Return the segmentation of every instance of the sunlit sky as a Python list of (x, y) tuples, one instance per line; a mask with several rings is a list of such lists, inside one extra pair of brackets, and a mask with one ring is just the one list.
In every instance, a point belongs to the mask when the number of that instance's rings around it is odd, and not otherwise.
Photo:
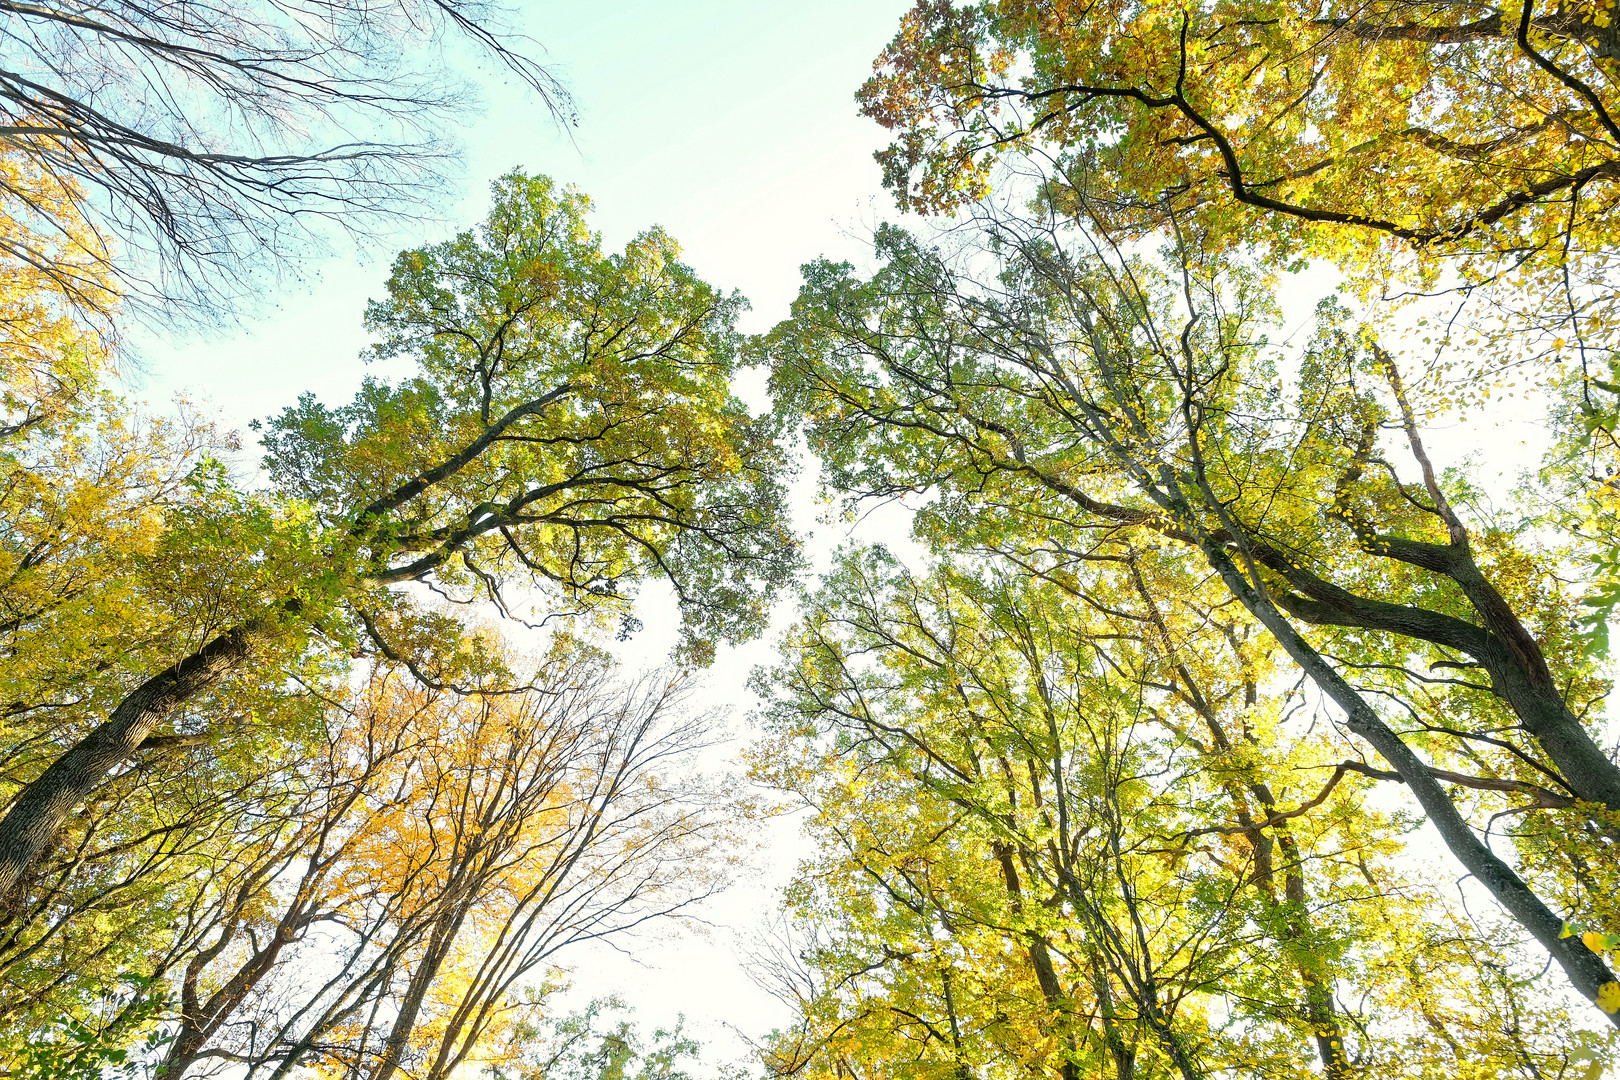
[(856, 237), (890, 209), (870, 153), (884, 143), (882, 128), (858, 116), (853, 96), (907, 5), (893, 0), (819, 0), (814, 4), (733, 0), (644, 0), (591, 5), (525, 0), (529, 31), (544, 49), (542, 57), (573, 91), (579, 107), (579, 125), (564, 133), (516, 80), (479, 79), (485, 105), (468, 123), (457, 201), (438, 221), (417, 223), (380, 242), (369, 258), (332, 258), (309, 266), (312, 279), (264, 280), (267, 309), (235, 332), (193, 341), (140, 337), (144, 396), (158, 402), (178, 391), (200, 396), (239, 424), (312, 390), (324, 397), (348, 396), (365, 370), (356, 357), (366, 341), (359, 320), (366, 298), (380, 294), (389, 258), (399, 249), (444, 238), (479, 221), (488, 206), (488, 181), (517, 166), (577, 186), (595, 201), (594, 223), (612, 249), (649, 225), (660, 224), (681, 243), (687, 261), (716, 286), (741, 290), (754, 304), (743, 329), (765, 329), (783, 316), (797, 289), (799, 264), (820, 255), (858, 250)]
[[(311, 391), (331, 403), (348, 398), (364, 376), (362, 313), (366, 299), (379, 294), (394, 251), (442, 239), (479, 221), (488, 207), (488, 182), (516, 166), (578, 186), (595, 201), (594, 224), (611, 250), (654, 223), (680, 241), (686, 258), (710, 283), (741, 291), (753, 304), (742, 329), (763, 330), (785, 316), (798, 285), (799, 265), (822, 254), (857, 258), (874, 221), (893, 216), (870, 153), (884, 143), (882, 129), (857, 115), (853, 96), (907, 5), (896, 0), (820, 0), (812, 4), (759, 0), (647, 0), (594, 5), (524, 0), (528, 31), (578, 100), (579, 124), (563, 133), (534, 99), (494, 77), (480, 79), (484, 107), (468, 123), (456, 202), (431, 221), (417, 222), (379, 240), (368, 256), (336, 256), (304, 266), (299, 277), (264, 278), (264, 308), (214, 336), (136, 331), (140, 370), (132, 375), (134, 394), (161, 410), (180, 393), (253, 440), (245, 425)], [(744, 976), (736, 956), (771, 915), (776, 890), (793, 865), (793, 824), (782, 821), (746, 859), (751, 875), (700, 913), (715, 928), (705, 936), (673, 929), (624, 946), (636, 956), (605, 948), (562, 955), (582, 997), (617, 992), (634, 1006), (649, 1029), (683, 1013), (713, 1059), (736, 1058), (744, 1049), (731, 1027), (756, 1038), (788, 1017)], [(725, 654), (706, 678), (703, 704), (729, 704), (745, 737), (747, 670), (771, 657), (761, 643)], [(625, 654), (625, 664), (654, 664), (673, 639), (653, 620)]]

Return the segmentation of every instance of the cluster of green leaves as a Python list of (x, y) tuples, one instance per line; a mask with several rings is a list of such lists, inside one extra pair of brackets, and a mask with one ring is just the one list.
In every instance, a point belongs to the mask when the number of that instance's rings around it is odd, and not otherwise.
[[(1439, 3), (1301, 4), (1239, 0), (1194, 7), (1132, 1), (1082, 5), (1065, 0), (995, 0), (980, 4), (923, 3), (910, 12), (859, 96), (865, 112), (896, 133), (896, 141), (878, 156), (901, 203), (922, 210), (954, 209), (987, 193), (1010, 156), (1027, 153), (1041, 162), (1061, 201), (1095, 214), (1109, 231), (1143, 236), (1178, 218), (1222, 250), (1256, 243), (1285, 258), (1326, 257), (1337, 263), (1364, 295), (1387, 291), (1391, 273), (1429, 283), (1451, 271), (1475, 287), (1512, 272), (1521, 314), (1560, 332), (1557, 349), (1612, 346), (1614, 312), (1606, 298), (1620, 142), (1614, 8), (1607, 0), (1552, 4)], [(1574, 282), (1594, 287), (1579, 304), (1567, 292)]]
[(1572, 1051), (1608, 1052), (1612, 1037), (1571, 1034), (1569, 1010), (1537, 991), (1511, 934), (1452, 913), (1401, 865), (1411, 819), (1369, 808), (1367, 778), (1330, 783), (1350, 742), (1311, 731), (1318, 722), (1297, 692), (1262, 695), (1277, 677), (1275, 648), (1176, 552), (1117, 546), (1101, 568), (1031, 579), (1009, 565), (943, 562), (919, 578), (881, 550), (850, 550), (814, 596), (780, 666), (760, 679), (773, 700), (772, 737), (755, 749), (757, 775), (805, 801), (821, 851), (787, 893), (801, 938), (802, 1024), (773, 1043), (775, 1071), (829, 1076), (856, 1070), (924, 1076), (1013, 1076), (1030, 1070), (1067, 1076), (1489, 1076), (1515, 1061), (1548, 1075), (1585, 1075)]
[(1135, 2), (1079, 5), (1068, 0), (1009, 0), (974, 4), (918, 3), (859, 94), (864, 112), (896, 134), (880, 155), (887, 183), (906, 207), (934, 212), (959, 208), (1014, 179), (1034, 179), (1057, 214), (1090, 222), (1117, 242), (1183, 230), (1214, 252), (1259, 248), (1279, 264), (1329, 261), (1386, 331), (1386, 346), (1422, 376), (1430, 408), (1474, 407), (1505, 394), (1554, 398), (1556, 439), (1534, 493), (1574, 547), (1589, 584), (1587, 642), (1601, 652), (1620, 589), (1612, 477), (1620, 466), (1616, 433), (1615, 197), (1620, 188), (1620, 22), (1612, 2), (1278, 4), (1238, 0), (1195, 7)]
[(523, 1051), (511, 1064), (493, 1070), (494, 1080), (693, 1080), (683, 1063), (696, 1060), (702, 1046), (684, 1032), (684, 1017), (671, 1029), (657, 1028), (648, 1036), (626, 1012), (626, 1006), (619, 998), (594, 999), (583, 1008), (556, 1018), (542, 1018), (515, 1026), (511, 1036)]

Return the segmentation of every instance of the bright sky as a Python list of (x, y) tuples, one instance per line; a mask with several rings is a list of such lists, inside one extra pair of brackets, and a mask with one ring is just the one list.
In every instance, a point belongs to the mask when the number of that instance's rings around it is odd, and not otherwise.
[(596, 201), (595, 225), (613, 249), (647, 226), (660, 224), (682, 244), (687, 261), (718, 287), (739, 289), (754, 303), (743, 329), (763, 330), (784, 316), (797, 289), (799, 265), (821, 254), (859, 253), (856, 237), (893, 206), (881, 190), (871, 152), (884, 144), (882, 128), (857, 116), (853, 96), (908, 5), (898, 0), (820, 0), (812, 4), (764, 0), (627, 0), (601, 5), (526, 0), (530, 31), (577, 97), (581, 117), (572, 144), (537, 103), (514, 86), (486, 80), (484, 114), (469, 124), (460, 200), (437, 222), (419, 224), (382, 243), (369, 259), (331, 259), (320, 265), (316, 282), (265, 282), (268, 313), (221, 340), (139, 341), (146, 375), (141, 393), (157, 405), (179, 390), (213, 403), (235, 424), (265, 414), (310, 389), (328, 400), (349, 396), (364, 372), (356, 356), (366, 342), (359, 320), (366, 299), (378, 294), (394, 251), (439, 240), (476, 223), (486, 211), (488, 181), (517, 166), (576, 185)]
[[(577, 185), (596, 200), (595, 224), (611, 249), (656, 222), (681, 241), (687, 261), (714, 285), (741, 290), (754, 303), (743, 329), (763, 330), (783, 318), (798, 287), (798, 265), (824, 254), (858, 259), (873, 222), (893, 215), (870, 154), (884, 142), (882, 129), (857, 116), (852, 96), (908, 5), (898, 0), (681, 0), (630, 0), (598, 5), (526, 0), (530, 33), (545, 46), (547, 60), (577, 96), (581, 120), (570, 142), (538, 105), (511, 86), (486, 85), (484, 115), (469, 126), (462, 196), (437, 222), (420, 224), (382, 242), (369, 259), (333, 258), (319, 265), (310, 281), (265, 282), (266, 311), (241, 328), (211, 340), (163, 338), (147, 333), (136, 340), (144, 370), (135, 394), (161, 409), (180, 392), (237, 428), (286, 406), (307, 390), (332, 403), (349, 398), (363, 376), (361, 315), (366, 299), (379, 295), (392, 253), (467, 229), (484, 215), (488, 181), (516, 166)], [(776, 889), (792, 865), (792, 826), (785, 822), (751, 858), (757, 874), (703, 912), (719, 929), (707, 936), (636, 944), (636, 963), (608, 950), (561, 956), (586, 994), (619, 993), (638, 1009), (647, 1028), (685, 1012), (689, 1029), (724, 1059), (741, 1051), (727, 1024), (757, 1037), (788, 1016), (749, 982), (736, 961), (735, 942), (751, 937), (770, 914)], [(723, 657), (709, 676), (704, 704), (733, 703), (739, 729), (748, 705), (742, 683), (750, 668), (771, 658), (759, 644)], [(670, 643), (651, 619), (626, 662), (653, 662)]]

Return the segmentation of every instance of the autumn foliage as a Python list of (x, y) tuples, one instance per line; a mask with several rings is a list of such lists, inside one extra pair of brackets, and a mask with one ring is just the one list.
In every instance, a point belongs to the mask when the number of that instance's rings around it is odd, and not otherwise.
[[(560, 950), (669, 916), (719, 887), (744, 804), (693, 770), (716, 720), (685, 705), (691, 665), (756, 630), (796, 551), (782, 521), (775, 430), (730, 395), (739, 302), (701, 283), (657, 229), (610, 256), (585, 225), (586, 198), (517, 173), (501, 181), (487, 226), (397, 260), (387, 296), (369, 311), (378, 356), (413, 361), (416, 373), (397, 383), (369, 380), (352, 404), (332, 408), (309, 398), (264, 423), (265, 476), (241, 486), (226, 465), (240, 446), (184, 407), (168, 418), (143, 415), (97, 386), (108, 374), (97, 326), (43, 283), (16, 293), (12, 423), (4, 450), (3, 747), (5, 886), (0, 897), (1, 1052), (14, 1075), (55, 1075), (136, 1062), (165, 1078), (236, 1063), (271, 1074), (449, 1075), (532, 1049), (509, 1033), (535, 1025)], [(676, 590), (686, 672), (622, 676), (607, 655), (573, 635), (632, 628), (635, 584), (651, 576)], [(483, 622), (503, 616), (526, 624), (538, 643), (516, 652)]]
[[(582, 193), (520, 170), (498, 179), (481, 224), (398, 255), (364, 313), (373, 373), (347, 402), (305, 394), (252, 426), (260, 458), (192, 407), (136, 408), (119, 391), (130, 266), (118, 243), (172, 243), (254, 215), (234, 204), (153, 235), (95, 200), (192, 152), (178, 141), (99, 165), (95, 132), (17, 123), (0, 171), (0, 1072), (21, 1077), (681, 1080), (698, 1046), (677, 1027), (642, 1037), (611, 1000), (565, 1010), (566, 968), (594, 941), (627, 949), (720, 890), (771, 808), (803, 823), (806, 848), (777, 909), (746, 930), (751, 971), (788, 1013), (754, 1048), (767, 1075), (831, 1080), (1600, 1078), (1620, 1053), (1620, 809), (1609, 628), (1620, 602), (1620, 385), (1614, 279), (1620, 139), (1614, 4), (1382, 2), (1356, 5), (923, 0), (904, 18), (857, 101), (893, 138), (877, 158), (898, 205), (938, 223), (877, 228), (866, 265), (811, 260), (789, 317), (752, 338), (737, 330), (745, 299), (710, 286), (659, 227), (608, 250)], [(228, 93), (332, 64), (392, 94), (362, 34), (327, 56), (280, 55), (256, 77), (217, 45), (264, 42), (244, 11), (303, 12), (301, 25), (464, 29), (539, 91), (556, 87), (453, 3), (301, 6), (264, 1), (209, 27), (192, 12), (115, 4), (125, 22), (212, 44), (192, 60)], [(747, 787), (717, 764), (723, 721), (700, 706), (720, 649), (759, 636), (776, 621), (775, 659), (757, 669)], [(832, 550), (812, 580), (788, 502), (801, 457), (817, 468), (829, 518), (898, 503), (912, 534)], [(1539, 460), (1469, 459), (1437, 447), (1505, 393), (1546, 436)], [(241, 162), (205, 160), (150, 180), (176, 200), (242, 189)], [(318, 155), (321, 205), (379, 210), (384, 190)], [(652, 617), (670, 621), (668, 666), (634, 673), (613, 656)], [(29, 8), (64, 41), (114, 26)], [(416, 121), (444, 104), (382, 94), (382, 117)], [(157, 31), (121, 46), (144, 65), (176, 62)], [(1300, 308), (1291, 274), (1310, 268), (1337, 290)], [(769, 372), (769, 408), (742, 399), (748, 369)], [(64, 101), (55, 116), (107, 119), (91, 102)]]

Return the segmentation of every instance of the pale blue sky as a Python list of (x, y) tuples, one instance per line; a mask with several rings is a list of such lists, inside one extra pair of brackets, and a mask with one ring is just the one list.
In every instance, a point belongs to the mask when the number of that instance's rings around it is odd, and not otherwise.
[[(477, 222), (486, 210), (488, 181), (515, 166), (550, 175), (590, 193), (597, 206), (594, 224), (614, 248), (648, 225), (661, 224), (683, 245), (686, 260), (716, 286), (740, 289), (754, 304), (743, 328), (762, 331), (784, 316), (798, 286), (800, 264), (823, 254), (858, 258), (872, 223), (893, 214), (870, 153), (885, 143), (883, 130), (857, 115), (853, 95), (908, 4), (892, 0), (820, 0), (814, 3), (749, 0), (644, 0), (590, 6), (543, 0), (525, 5), (531, 32), (577, 97), (581, 118), (570, 142), (535, 102), (498, 83), (484, 85), (485, 110), (468, 126), (459, 200), (436, 222), (418, 224), (381, 243), (369, 259), (333, 258), (313, 266), (310, 281), (264, 281), (265, 311), (214, 339), (137, 332), (142, 366), (135, 393), (160, 410), (181, 392), (237, 429), (284, 406), (308, 390), (333, 403), (348, 398), (363, 376), (361, 315), (366, 299), (379, 294), (393, 251), (437, 240)], [(721, 928), (706, 942), (688, 939), (639, 948), (636, 962), (610, 952), (562, 957), (589, 993), (619, 992), (656, 1024), (683, 1012), (722, 1058), (740, 1050), (726, 1024), (757, 1036), (788, 1017), (750, 985), (734, 960), (734, 932), (748, 938), (774, 906), (775, 887), (793, 863), (792, 827), (785, 823), (751, 859), (762, 874), (703, 912)], [(765, 644), (727, 651), (710, 675), (704, 704), (729, 703), (747, 709), (743, 680), (752, 665), (771, 659)], [(670, 642), (651, 619), (626, 661), (653, 663)], [(899, 518), (868, 527), (904, 535)]]

